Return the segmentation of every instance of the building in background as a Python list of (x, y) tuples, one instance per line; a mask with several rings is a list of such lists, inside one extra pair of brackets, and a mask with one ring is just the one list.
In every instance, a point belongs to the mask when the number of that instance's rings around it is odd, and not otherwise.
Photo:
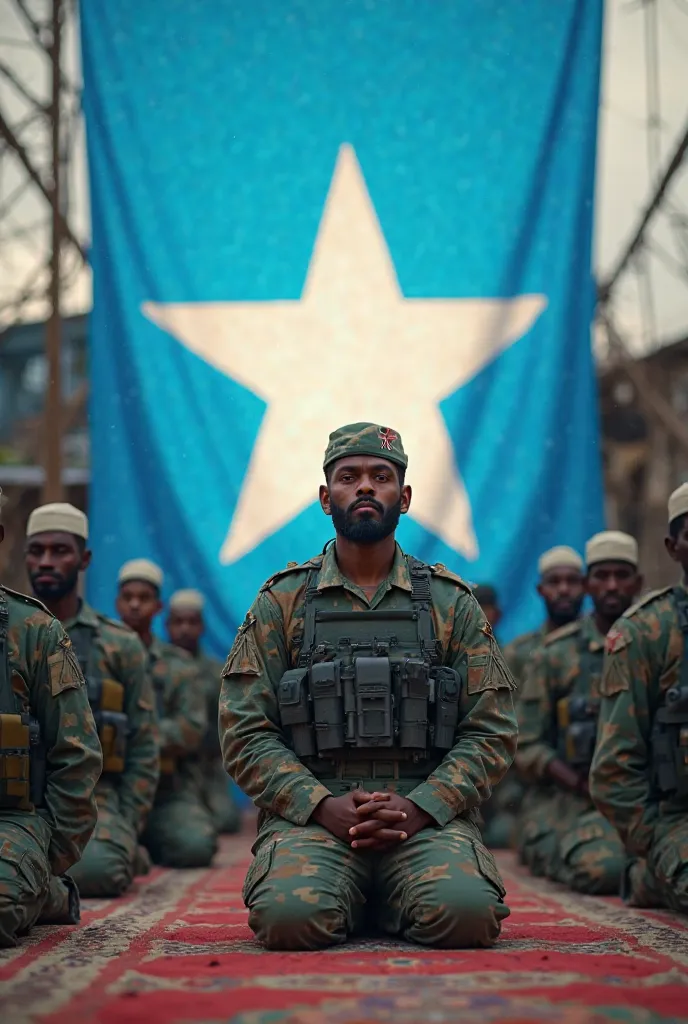
[[(0, 483), (7, 543), (0, 545), (0, 578), (9, 586), (25, 590), (23, 555), (24, 527), (30, 511), (40, 503), (44, 473), (41, 465), (42, 419), (48, 371), (45, 350), (45, 323), (24, 323), (11, 326), (0, 333)], [(65, 499), (86, 510), (90, 459), (87, 414), (88, 383), (86, 334), (87, 315), (65, 318), (62, 327), (62, 387), (64, 403), (63, 470)]]

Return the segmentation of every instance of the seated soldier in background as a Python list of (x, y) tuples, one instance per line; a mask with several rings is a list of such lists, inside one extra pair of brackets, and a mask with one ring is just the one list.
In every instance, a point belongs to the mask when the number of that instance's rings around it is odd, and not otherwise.
[(87, 691), (103, 752), (103, 772), (96, 788), (99, 821), (82, 857), (71, 873), (83, 897), (117, 897), (130, 888), (135, 872), (139, 838), (154, 800), (159, 771), (159, 754), (152, 689), (148, 676), (146, 652), (138, 637), (128, 627), (97, 612), (81, 599), (78, 592), (79, 574), (88, 568), (92, 553), (87, 549), (88, 523), (85, 514), (70, 504), (56, 503), (39, 507), (30, 515), (27, 527), (26, 568), (34, 592), (60, 621), (68, 633), (86, 681)]
[(518, 636), (504, 647), (504, 656), (517, 682), (521, 682), (526, 664), (548, 634), (578, 618), (585, 597), (583, 560), (575, 550), (566, 546), (557, 546), (543, 553), (538, 562), (539, 581), (537, 591), (545, 605), (546, 619), (538, 629)]
[[(80, 921), (77, 885), (66, 874), (78, 861), (96, 825), (97, 811), (94, 791), (102, 766), (101, 750), (82, 675), (69, 640), (59, 622), (38, 601), (0, 586), (0, 947), (11, 947), (36, 923), (68, 924)], [(5, 534), (0, 524), (0, 542)]]
[[(578, 618), (584, 598), (583, 560), (575, 550), (566, 546), (557, 546), (543, 553), (538, 562), (539, 581), (536, 589), (545, 604), (546, 619), (538, 629), (518, 636), (504, 647), (503, 654), (516, 681), (520, 685), (527, 662), (549, 633)], [(483, 813), (488, 824), (485, 833), (485, 842), (494, 849), (518, 845), (518, 832), (521, 824), (520, 809), (525, 793), (525, 784), (515, 763), (497, 788), (485, 807)]]
[(668, 505), (669, 529), (665, 544), (669, 555), (682, 569), (682, 582), (645, 595), (617, 621), (607, 637), (603, 674), (597, 744), (590, 774), (590, 791), (595, 804), (619, 834), (630, 857), (623, 895), (635, 906), (662, 906), (688, 914), (688, 483), (672, 493)]
[(548, 634), (527, 667), (519, 698), (519, 745), (515, 761), (521, 774), (535, 785), (526, 792), (522, 809), (523, 820), (519, 838), (520, 857), (535, 875), (545, 875), (580, 892), (603, 895), (619, 893), (625, 855), (617, 834), (590, 801), (588, 775), (594, 748), (599, 706), (599, 689), (606, 633), (642, 590), (642, 578), (637, 571), (638, 551), (634, 538), (614, 531), (595, 535), (586, 546), (586, 589), (595, 607), (592, 614)]
[(176, 592), (170, 597), (167, 630), (171, 643), (189, 653), (194, 660), (204, 687), (206, 700), (208, 725), (199, 758), (202, 775), (202, 790), (205, 801), (211, 812), (216, 828), (220, 834), (234, 833), (239, 830), (241, 822), (240, 812), (229, 790), (230, 781), (223, 764), (218, 729), (218, 710), (222, 665), (204, 653), (200, 644), (205, 628), (203, 616), (204, 597), (198, 590), (184, 589)]
[(217, 847), (217, 832), (210, 813), (204, 803), (197, 755), (207, 728), (206, 704), (202, 685), (192, 658), (179, 648), (161, 641), (153, 635), (151, 627), (154, 618), (162, 609), (160, 595), (164, 576), (159, 567), (146, 559), (137, 559), (123, 564), (118, 577), (117, 610), (123, 621), (137, 633), (148, 651), (148, 662), (156, 703), (161, 746), (160, 779), (155, 800), (142, 840), (155, 863), (172, 868), (205, 867), (210, 864)]

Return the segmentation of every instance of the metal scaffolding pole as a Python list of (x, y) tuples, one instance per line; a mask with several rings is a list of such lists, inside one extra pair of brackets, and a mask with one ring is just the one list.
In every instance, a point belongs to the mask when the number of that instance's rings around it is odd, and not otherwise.
[(60, 187), (61, 165), (60, 130), (61, 71), (60, 67), (62, 19), (63, 13), (62, 0), (53, 0), (52, 13), (52, 43), (50, 49), (52, 77), (52, 90), (50, 111), (52, 154), (52, 180), (50, 194), (52, 221), (52, 246), (48, 294), (50, 310), (46, 333), (46, 353), (48, 365), (48, 378), (44, 410), (43, 429), (44, 482), (43, 502), (61, 501), (62, 497), (62, 395), (61, 362), (60, 277), (61, 265), (62, 221), (60, 211)]

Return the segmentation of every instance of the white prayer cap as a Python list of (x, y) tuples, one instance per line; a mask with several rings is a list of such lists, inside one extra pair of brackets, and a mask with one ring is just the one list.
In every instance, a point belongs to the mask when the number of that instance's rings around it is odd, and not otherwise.
[(595, 535), (587, 542), (585, 552), (586, 563), (588, 568), (593, 564), (605, 561), (622, 561), (637, 567), (638, 563), (638, 545), (635, 539), (628, 534), (618, 531), (605, 531)]
[(556, 546), (542, 553), (538, 562), (538, 571), (541, 576), (555, 568), (572, 568), (580, 570), (582, 573), (584, 567), (582, 558), (573, 548), (566, 546)]
[(669, 523), (688, 512), (688, 482), (678, 487), (670, 496), (668, 502), (668, 515)]
[(169, 606), (170, 610), (202, 611), (205, 603), (204, 596), (200, 591), (193, 589), (180, 589), (171, 596), (169, 602)]
[(33, 510), (29, 517), (26, 532), (27, 538), (41, 533), (54, 532), (70, 533), (87, 541), (88, 535), (88, 521), (86, 515), (71, 504), (59, 502), (42, 505)]
[(140, 581), (149, 583), (159, 590), (162, 588), (163, 580), (163, 573), (159, 566), (147, 559), (135, 559), (127, 562), (121, 567), (118, 576), (118, 584), (121, 585), (127, 582), (134, 581)]

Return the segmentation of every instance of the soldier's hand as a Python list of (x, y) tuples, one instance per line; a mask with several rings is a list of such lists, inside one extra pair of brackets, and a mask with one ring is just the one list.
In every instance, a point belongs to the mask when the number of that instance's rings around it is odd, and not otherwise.
[[(361, 818), (357, 813), (358, 805), (370, 802), (374, 795), (363, 790), (355, 790), (340, 797), (326, 797), (317, 807), (311, 816), (311, 820), (325, 828), (337, 838), (348, 843), (352, 843), (351, 828), (361, 825)], [(386, 831), (384, 820), (376, 820), (370, 826), (369, 833), (375, 832)], [(383, 800), (376, 802), (376, 809), (380, 808), (391, 794), (385, 794)], [(394, 833), (392, 838), (398, 841), (398, 834)], [(393, 820), (400, 820), (398, 814)]]
[[(363, 820), (351, 830), (353, 848), (362, 848), (381, 849), (404, 840), (414, 835), (422, 829), (436, 823), (432, 817), (407, 798), (394, 793), (384, 792), (375, 792), (368, 801), (358, 803), (357, 814)], [(374, 829), (377, 822), (386, 827)]]

